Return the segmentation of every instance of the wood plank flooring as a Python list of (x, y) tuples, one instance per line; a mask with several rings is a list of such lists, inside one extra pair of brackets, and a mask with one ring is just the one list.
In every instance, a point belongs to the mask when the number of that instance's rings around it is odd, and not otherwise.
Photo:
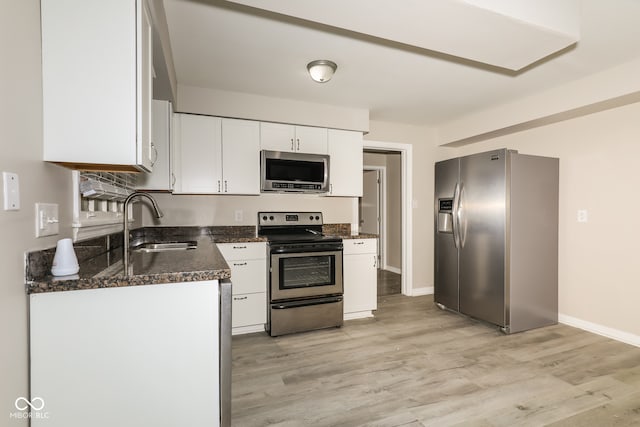
[(401, 275), (387, 270), (379, 269), (377, 271), (377, 296), (383, 296), (392, 295), (401, 293)]
[(530, 426), (640, 426), (640, 349), (564, 325), (559, 325), (507, 336), (491, 327), (435, 307), (431, 296), (418, 297), (380, 296), (375, 318), (347, 321), (343, 327), (272, 338), (265, 333), (233, 336), (232, 425), (237, 427), (264, 426)]

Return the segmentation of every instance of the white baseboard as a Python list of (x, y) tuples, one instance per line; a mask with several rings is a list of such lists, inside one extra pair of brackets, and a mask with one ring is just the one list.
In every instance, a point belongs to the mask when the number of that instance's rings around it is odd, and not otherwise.
[(265, 325), (263, 324), (259, 324), (257, 325), (253, 325), (237, 327), (232, 328), (232, 335), (238, 335), (259, 332), (265, 332)]
[(366, 310), (368, 311), (363, 311), (347, 313), (344, 314), (343, 317), (344, 320), (350, 320), (357, 319), (374, 317), (372, 311), (370, 310)]
[(389, 266), (388, 265), (383, 267), (383, 270), (385, 270), (398, 274), (402, 274), (402, 270), (400, 268)]
[(412, 288), (411, 293), (409, 296), (419, 296), (430, 295), (434, 293), (434, 287), (432, 286), (428, 286), (426, 287)]
[(574, 327), (622, 342), (638, 347), (640, 347), (640, 336), (605, 326), (590, 322), (570, 316), (562, 314), (559, 314), (559, 322)]

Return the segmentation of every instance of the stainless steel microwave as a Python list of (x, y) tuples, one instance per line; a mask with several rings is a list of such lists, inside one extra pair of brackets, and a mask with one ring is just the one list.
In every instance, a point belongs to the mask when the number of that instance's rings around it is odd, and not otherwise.
[(262, 150), (261, 155), (261, 192), (286, 192), (319, 193), (327, 192), (329, 187), (329, 155), (324, 155), (303, 153)]

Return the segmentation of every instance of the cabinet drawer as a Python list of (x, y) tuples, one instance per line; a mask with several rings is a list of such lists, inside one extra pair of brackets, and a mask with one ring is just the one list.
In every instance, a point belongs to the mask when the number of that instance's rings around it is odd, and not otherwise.
[(254, 242), (252, 243), (221, 243), (217, 245), (223, 256), (227, 262), (235, 260), (264, 259), (266, 259), (266, 242)]
[(343, 253), (346, 255), (350, 254), (371, 253), (377, 253), (377, 239), (343, 239)]
[(234, 295), (232, 299), (232, 327), (239, 327), (266, 323), (266, 292), (256, 293), (238, 295)]
[(266, 266), (266, 259), (258, 260), (244, 260), (228, 261), (228, 264), (231, 269), (231, 278), (234, 295), (241, 294), (262, 292), (266, 292), (267, 273)]

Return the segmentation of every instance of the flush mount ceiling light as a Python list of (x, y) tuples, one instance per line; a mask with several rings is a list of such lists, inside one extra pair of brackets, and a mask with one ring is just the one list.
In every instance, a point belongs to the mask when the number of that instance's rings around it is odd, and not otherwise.
[(337, 68), (337, 66), (334, 62), (327, 60), (317, 60), (310, 62), (307, 66), (308, 71), (312, 79), (317, 82), (322, 83), (328, 82), (331, 79)]

